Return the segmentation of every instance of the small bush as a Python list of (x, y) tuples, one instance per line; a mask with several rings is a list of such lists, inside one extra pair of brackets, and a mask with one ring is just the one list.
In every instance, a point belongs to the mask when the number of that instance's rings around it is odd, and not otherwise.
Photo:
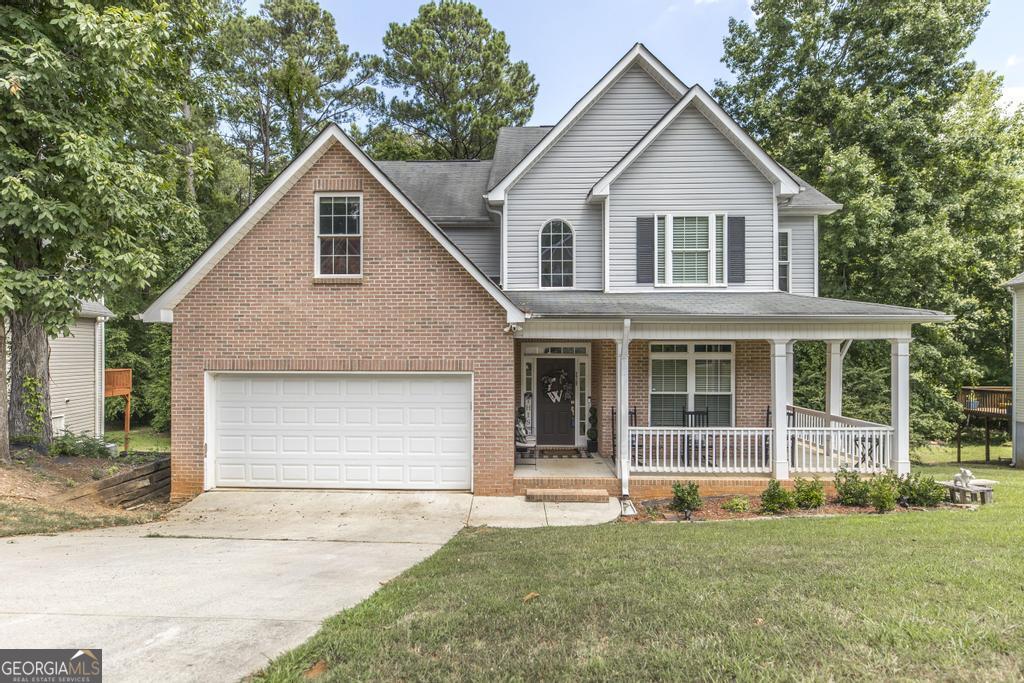
[(670, 506), (673, 510), (686, 513), (701, 509), (702, 503), (699, 493), (698, 485), (691, 481), (684, 484), (677, 482), (673, 484), (673, 499)]
[(65, 456), (103, 458), (109, 457), (110, 453), (103, 441), (85, 434), (77, 435), (68, 432), (53, 438), (50, 445), (49, 452), (52, 456)]
[(783, 488), (778, 480), (772, 478), (767, 487), (760, 497), (760, 512), (763, 514), (777, 514), (781, 512), (793, 509), (795, 505), (793, 493)]
[(892, 511), (896, 506), (899, 494), (899, 480), (895, 475), (889, 474), (886, 474), (877, 476), (869, 482), (869, 499), (871, 504), (877, 512), (882, 513)]
[(861, 478), (857, 472), (842, 467), (836, 474), (834, 482), (837, 493), (838, 502), (843, 505), (859, 507), (866, 507), (869, 503), (869, 483)]
[(749, 511), (749, 499), (744, 496), (738, 496), (729, 500), (722, 504), (722, 508), (727, 511), (737, 513), (743, 513)]
[(824, 487), (822, 482), (817, 479), (810, 480), (798, 478), (795, 481), (794, 501), (797, 507), (803, 509), (816, 509), (822, 507), (825, 503)]
[(923, 476), (919, 472), (901, 478), (899, 482), (899, 500), (907, 505), (926, 507), (933, 507), (944, 501), (947, 496), (947, 489), (935, 481), (933, 477)]

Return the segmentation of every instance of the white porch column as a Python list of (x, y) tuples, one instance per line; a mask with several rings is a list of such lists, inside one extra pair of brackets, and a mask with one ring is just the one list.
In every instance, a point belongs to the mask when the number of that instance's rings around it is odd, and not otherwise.
[(909, 422), (910, 404), (909, 353), (910, 339), (892, 339), (891, 344), (891, 420), (894, 431), (893, 457), (893, 469), (899, 476), (910, 473), (910, 435)]
[(616, 455), (623, 497), (629, 495), (630, 445), (629, 426), (629, 363), (630, 319), (624, 319), (622, 339), (616, 341), (616, 362), (617, 374), (616, 385), (617, 417), (618, 421), (617, 430), (618, 435)]
[(826, 341), (826, 377), (825, 400), (825, 413), (831, 416), (840, 416), (842, 412), (843, 386), (843, 364), (844, 356), (843, 345), (841, 341)]
[(794, 351), (795, 341), (790, 341), (787, 345), (787, 368), (786, 397), (787, 405), (794, 405), (794, 382), (795, 368)]
[(772, 450), (773, 476), (778, 480), (790, 479), (788, 445), (787, 394), (787, 388), (789, 384), (788, 371), (788, 354), (789, 342), (785, 340), (770, 340), (771, 354), (772, 392), (771, 408), (772, 412)]

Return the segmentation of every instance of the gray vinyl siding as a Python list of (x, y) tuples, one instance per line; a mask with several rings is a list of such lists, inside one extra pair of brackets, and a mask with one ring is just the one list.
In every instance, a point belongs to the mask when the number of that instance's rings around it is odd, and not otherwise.
[(816, 267), (814, 249), (815, 245), (814, 224), (814, 216), (779, 216), (779, 223), (780, 230), (790, 229), (791, 233), (791, 277), (790, 292), (795, 294), (814, 295), (814, 283)]
[(610, 240), (609, 247), (610, 281), (612, 290), (649, 289), (650, 285), (638, 285), (636, 281), (635, 258), (635, 222), (637, 216), (671, 212), (716, 212), (745, 217), (746, 281), (729, 285), (729, 289), (773, 289), (773, 205), (775, 201), (773, 187), (754, 165), (696, 109), (688, 108), (682, 112), (616, 180), (610, 188), (609, 205)]
[(598, 204), (588, 204), (586, 198), (591, 188), (644, 134), (673, 105), (675, 99), (638, 66), (625, 72), (513, 187), (507, 196), (507, 289), (538, 289), (538, 235), (543, 224), (550, 219), (558, 218), (568, 221), (574, 229), (576, 269), (575, 288), (580, 289), (604, 289), (602, 207)]
[(1014, 322), (1013, 377), (1014, 395), (1012, 399), (1015, 426), (1013, 433), (1013, 445), (1014, 463), (1016, 467), (1024, 467), (1024, 286), (1016, 288), (1013, 293), (1014, 301)]
[(493, 226), (483, 226), (481, 227), (461, 227), (445, 228), (444, 232), (456, 245), (467, 256), (489, 277), (498, 277), (500, 273), (500, 228)]
[(50, 367), (51, 379), (50, 387), (51, 401), (51, 414), (56, 425), (59, 416), (64, 415), (64, 429), (77, 433), (94, 434), (97, 407), (96, 360), (96, 320), (89, 318), (76, 318), (69, 335), (51, 339)]

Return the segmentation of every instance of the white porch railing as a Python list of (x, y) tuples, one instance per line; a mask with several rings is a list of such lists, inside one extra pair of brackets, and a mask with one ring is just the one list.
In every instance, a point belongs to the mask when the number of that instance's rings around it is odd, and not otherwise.
[(771, 471), (771, 428), (719, 428), (629, 427), (631, 472), (644, 473), (766, 473)]
[(886, 425), (834, 415), (796, 406), (789, 406), (793, 416), (788, 433), (791, 470), (800, 473), (832, 473), (843, 467), (866, 473), (879, 473), (892, 468), (893, 428)]
[[(631, 473), (772, 473), (772, 444), (773, 432), (772, 428), (690, 427), (630, 427), (628, 432)], [(836, 472), (843, 467), (866, 473), (882, 472), (892, 467), (894, 429), (888, 426), (834, 415), (790, 405), (786, 440), (791, 472), (795, 474)]]

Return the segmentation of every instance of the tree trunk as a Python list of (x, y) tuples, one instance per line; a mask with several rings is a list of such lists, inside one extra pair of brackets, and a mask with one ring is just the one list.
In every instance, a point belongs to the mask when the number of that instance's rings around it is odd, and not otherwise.
[(186, 138), (183, 151), (186, 158), (185, 177), (185, 192), (187, 201), (194, 206), (197, 200), (195, 185), (194, 150), (192, 119), (192, 111), (190, 103), (186, 101), (182, 106), (182, 115), (186, 125)]
[[(12, 313), (10, 317), (11, 339), (11, 356), (10, 371), (11, 389), (8, 413), (10, 434), (14, 437), (25, 436), (35, 436), (40, 445), (48, 446), (52, 438), (49, 383), (49, 339), (44, 327), (27, 314)], [(25, 381), (28, 377), (38, 379), (43, 412), (42, 426), (34, 425), (31, 416), (33, 405), (30, 393), (25, 390)]]
[(7, 356), (6, 321), (5, 316), (0, 315), (0, 463), (9, 464), (11, 461), (8, 422), (7, 375)]

